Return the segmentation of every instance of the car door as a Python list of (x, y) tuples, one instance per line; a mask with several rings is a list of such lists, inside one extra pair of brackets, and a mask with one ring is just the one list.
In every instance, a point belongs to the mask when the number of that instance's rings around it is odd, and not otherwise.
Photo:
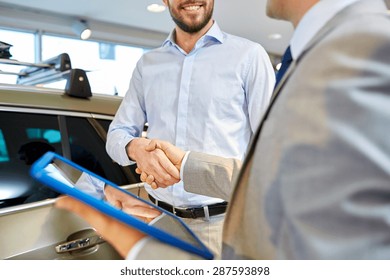
[(13, 108), (9, 111), (4, 110), (0, 111), (0, 259), (119, 259), (120, 257), (112, 247), (101, 239), (91, 227), (73, 214), (57, 209), (53, 207), (54, 200), (59, 194), (47, 187), (34, 181), (29, 175), (29, 168), (34, 161), (46, 152), (50, 150), (69, 158), (77, 163), (119, 185), (127, 185), (133, 187), (138, 193), (140, 188), (139, 179), (133, 170), (128, 168), (122, 168), (111, 160), (105, 151), (105, 136), (107, 127), (113, 116), (94, 116), (84, 113), (69, 112), (20, 108)]

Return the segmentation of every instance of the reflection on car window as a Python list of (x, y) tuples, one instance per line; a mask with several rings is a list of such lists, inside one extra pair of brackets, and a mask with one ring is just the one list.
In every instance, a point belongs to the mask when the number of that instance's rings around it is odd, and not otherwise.
[(1, 129), (0, 130), (0, 162), (8, 162), (9, 160), (8, 152), (7, 149), (3, 133)]
[(48, 143), (60, 143), (61, 141), (61, 135), (59, 130), (52, 129), (32, 128), (27, 128), (26, 131), (26, 133), (29, 139), (35, 139), (39, 138), (44, 139), (48, 141)]
[(26, 113), (8, 112), (0, 112), (0, 127), (1, 135), (0, 142), (1, 158), (6, 160), (0, 161), (0, 207), (4, 207), (16, 205), (28, 202), (36, 201), (57, 196), (58, 194), (32, 179), (29, 174), (29, 170), (33, 162), (47, 151), (53, 151), (62, 155), (61, 143), (51, 143), (42, 135), (46, 131), (59, 131), (57, 117), (53, 115), (43, 115)]

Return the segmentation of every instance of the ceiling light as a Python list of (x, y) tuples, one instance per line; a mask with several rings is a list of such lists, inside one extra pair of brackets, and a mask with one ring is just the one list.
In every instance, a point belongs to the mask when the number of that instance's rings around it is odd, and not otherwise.
[(147, 10), (150, 12), (156, 13), (160, 13), (164, 11), (165, 11), (166, 7), (164, 5), (156, 4), (152, 4), (147, 6)]
[(282, 38), (282, 35), (278, 33), (275, 33), (268, 35), (268, 38), (274, 40), (278, 40)]
[(72, 26), (73, 31), (83, 40), (87, 40), (91, 36), (92, 32), (87, 23), (85, 20), (77, 20), (79, 21), (75, 21)]

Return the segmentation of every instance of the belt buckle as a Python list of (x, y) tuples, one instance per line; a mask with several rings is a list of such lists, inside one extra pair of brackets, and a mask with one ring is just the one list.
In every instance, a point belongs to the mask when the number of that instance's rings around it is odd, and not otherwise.
[(193, 219), (197, 219), (199, 217), (196, 215), (195, 208), (188, 208), (185, 210), (189, 210), (191, 214), (191, 216)]

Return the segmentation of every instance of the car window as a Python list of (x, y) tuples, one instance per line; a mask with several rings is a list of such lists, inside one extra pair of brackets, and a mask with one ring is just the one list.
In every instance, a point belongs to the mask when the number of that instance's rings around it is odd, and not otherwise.
[[(129, 182), (129, 179), (124, 174), (122, 169), (118, 164), (114, 163), (107, 153), (105, 147), (105, 141), (100, 137), (98, 137), (96, 131), (87, 119), (75, 117), (66, 117), (66, 121), (70, 145), (71, 155), (71, 159), (75, 162), (89, 170), (113, 182), (118, 185), (123, 185), (131, 183), (135, 183), (135, 181)], [(105, 131), (108, 127), (104, 127)]]
[(8, 152), (5, 141), (3, 133), (3, 132), (0, 128), (0, 162), (8, 162), (9, 160)]
[[(69, 158), (80, 165), (119, 185), (124, 185), (139, 182), (139, 177), (134, 176), (134, 170), (126, 170), (113, 162), (106, 152), (105, 147), (105, 141), (96, 131), (87, 118), (81, 117), (67, 117), (52, 115), (30, 113), (8, 112), (0, 111), (0, 208), (38, 201), (49, 198), (53, 198), (59, 195), (58, 193), (32, 179), (29, 173), (32, 163), (49, 150)], [(59, 118), (65, 119), (65, 134), (61, 134)], [(110, 121), (101, 121), (105, 124), (101, 128), (104, 132), (108, 127)]]
[(109, 126), (111, 123), (111, 121), (107, 120), (97, 120), (99, 124), (103, 127), (106, 132), (108, 132)]
[(56, 116), (13, 112), (0, 112), (0, 129), (1, 133), (0, 140), (0, 149), (1, 153), (0, 168), (0, 207), (5, 207), (38, 200), (46, 198), (55, 197), (56, 193), (36, 182), (30, 177), (29, 172), (32, 163), (47, 151), (54, 151), (62, 155), (61, 141), (54, 141), (50, 142), (51, 139), (46, 132), (53, 131), (59, 132), (58, 122)]
[[(135, 164), (130, 166), (122, 167), (122, 168), (126, 173), (129, 178), (131, 183), (136, 183), (141, 181), (140, 178), (140, 176), (135, 172), (136, 166)], [(111, 123), (111, 121), (109, 120), (105, 120), (99, 119), (97, 121), (107, 134), (109, 127), (109, 126)], [(111, 181), (115, 182), (114, 180)], [(116, 163), (115, 165), (117, 165)]]

